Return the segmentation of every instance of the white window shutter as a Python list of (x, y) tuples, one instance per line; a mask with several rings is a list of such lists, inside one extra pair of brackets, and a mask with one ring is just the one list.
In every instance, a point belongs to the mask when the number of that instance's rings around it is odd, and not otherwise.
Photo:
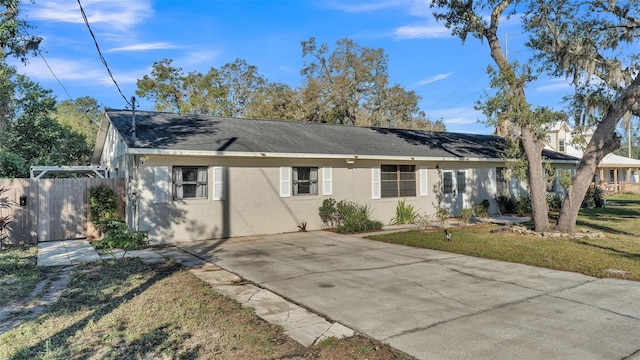
[(222, 167), (213, 167), (213, 200), (224, 200), (225, 196), (224, 191), (224, 172), (226, 170)]
[(323, 167), (322, 172), (322, 180), (323, 182), (322, 195), (332, 195), (332, 167)]
[(488, 174), (488, 180), (489, 184), (488, 185), (489, 193), (491, 193), (495, 195), (493, 196), (497, 195), (497, 173), (496, 168), (490, 168)]
[(154, 203), (167, 203), (169, 200), (169, 166), (156, 166), (153, 168), (154, 184)]
[(280, 197), (291, 197), (291, 191), (292, 187), (291, 182), (291, 167), (281, 167), (280, 170)]
[(428, 186), (427, 171), (427, 167), (420, 167), (419, 170), (420, 191), (420, 196), (427, 196), (428, 194)]
[(372, 167), (372, 199), (380, 199), (381, 197), (381, 179), (380, 167)]

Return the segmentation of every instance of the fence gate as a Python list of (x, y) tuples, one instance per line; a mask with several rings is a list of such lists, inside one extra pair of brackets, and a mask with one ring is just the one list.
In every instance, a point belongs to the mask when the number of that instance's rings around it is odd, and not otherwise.
[(26, 243), (33, 243), (54, 240), (86, 238), (92, 228), (88, 216), (88, 194), (91, 187), (104, 184), (114, 189), (118, 195), (118, 202), (121, 214), (124, 207), (124, 179), (106, 179), (73, 178), (69, 179), (0, 179), (0, 185), (10, 190), (1, 196), (6, 197), (11, 207), (0, 209), (2, 215), (10, 214), (13, 218), (9, 232), (9, 239), (13, 244)]

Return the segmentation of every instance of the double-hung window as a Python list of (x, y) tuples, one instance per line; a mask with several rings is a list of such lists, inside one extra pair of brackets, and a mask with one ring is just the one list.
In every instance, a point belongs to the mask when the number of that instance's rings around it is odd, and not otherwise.
[(318, 195), (318, 167), (293, 167), (293, 195)]
[(381, 176), (380, 180), (382, 198), (399, 197), (416, 197), (416, 172), (415, 165), (381, 165)]
[(207, 187), (208, 181), (207, 177), (208, 167), (185, 166), (183, 167), (173, 167), (173, 189), (174, 199), (207, 199)]

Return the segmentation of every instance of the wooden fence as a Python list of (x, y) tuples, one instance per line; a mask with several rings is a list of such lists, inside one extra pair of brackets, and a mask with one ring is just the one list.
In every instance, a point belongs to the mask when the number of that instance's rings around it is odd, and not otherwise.
[(0, 187), (4, 186), (10, 190), (0, 196), (7, 199), (10, 206), (0, 208), (0, 216), (11, 215), (13, 222), (9, 225), (8, 240), (4, 243), (21, 244), (31, 244), (50, 240), (73, 239), (90, 237), (96, 233), (91, 224), (88, 208), (89, 191), (91, 187), (103, 184), (113, 188), (118, 196), (118, 204), (120, 215), (124, 215), (125, 193), (124, 179), (109, 179), (72, 178), (68, 179), (0, 179)]

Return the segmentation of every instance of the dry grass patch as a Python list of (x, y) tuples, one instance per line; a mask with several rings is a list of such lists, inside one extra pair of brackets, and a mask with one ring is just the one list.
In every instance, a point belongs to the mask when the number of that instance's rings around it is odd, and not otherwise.
[(34, 289), (43, 276), (43, 270), (36, 266), (37, 254), (38, 249), (37, 246), (11, 247), (0, 251), (0, 305), (5, 306), (28, 296)]
[(185, 269), (172, 262), (160, 265), (146, 265), (137, 258), (105, 260), (82, 265), (73, 270), (68, 288), (60, 300), (38, 317), (27, 321), (0, 336), (0, 358), (5, 359), (271, 359), (379, 359), (410, 358), (390, 348), (362, 337), (330, 341), (322, 346), (304, 347), (285, 335), (280, 327), (267, 323), (255, 315), (251, 309), (241, 307), (237, 302), (218, 293)]

